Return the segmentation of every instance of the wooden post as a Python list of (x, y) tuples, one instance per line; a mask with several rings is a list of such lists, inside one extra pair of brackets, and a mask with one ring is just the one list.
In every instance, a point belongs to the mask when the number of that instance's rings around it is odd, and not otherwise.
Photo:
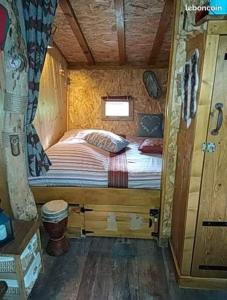
[[(178, 75), (182, 73), (183, 68), (186, 61), (186, 41), (191, 35), (200, 33), (205, 31), (206, 27), (205, 25), (197, 26), (193, 26), (194, 22), (194, 16), (195, 12), (188, 12), (186, 25), (184, 30), (183, 26), (185, 19), (184, 21), (185, 4), (190, 5), (195, 4), (193, 0), (175, 0), (174, 5), (175, 10), (174, 19), (175, 20), (174, 29), (172, 40), (171, 56), (169, 68), (167, 97), (166, 104), (165, 121), (164, 136), (163, 167), (161, 205), (160, 228), (160, 233), (159, 245), (166, 245), (171, 234), (172, 212), (172, 207), (174, 191), (177, 151), (176, 145), (181, 115), (181, 106), (182, 98), (178, 90)], [(205, 2), (201, 0), (197, 0), (196, 4), (198, 5)]]
[(5, 76), (4, 104), (2, 140), (3, 157), (5, 161), (8, 190), (10, 198), (10, 202), (14, 217), (17, 219), (26, 220), (31, 220), (37, 218), (37, 210), (32, 192), (29, 187), (27, 178), (26, 157), (26, 137), (24, 125), (24, 120), (27, 106), (28, 96), (28, 73), (27, 52), (25, 42), (22, 35), (19, 23), (17, 9), (14, 1), (1, 0), (1, 4), (7, 9), (10, 20), (10, 24), (4, 48), (4, 56), (3, 69)]

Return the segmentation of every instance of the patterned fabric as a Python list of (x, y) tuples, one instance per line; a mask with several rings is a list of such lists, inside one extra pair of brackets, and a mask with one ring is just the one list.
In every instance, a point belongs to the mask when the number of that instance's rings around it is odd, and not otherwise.
[(28, 57), (29, 66), (28, 77), (28, 86), (29, 90), (28, 95), (28, 104), (26, 122), (28, 162), (29, 174), (32, 176), (38, 176), (45, 174), (51, 164), (41, 144), (37, 133), (32, 123), (35, 117), (38, 104), (39, 86), (40, 78), (51, 33), (51, 27), (58, 2), (57, 0), (23, 0), (24, 17), (25, 21), (26, 34)]
[(120, 152), (122, 149), (126, 148), (129, 143), (127, 140), (111, 132), (102, 130), (97, 130), (85, 135), (84, 139), (89, 143), (104, 150), (109, 152), (116, 153)]
[[(120, 185), (125, 187), (132, 188), (160, 189), (160, 184), (162, 168), (162, 156), (159, 154), (151, 154), (141, 153), (138, 148), (144, 138), (132, 137), (127, 137), (127, 140), (130, 142), (127, 148), (119, 154), (112, 154), (99, 148), (89, 144), (82, 138), (74, 138), (74, 134), (50, 147), (47, 151), (47, 153), (51, 160), (52, 164), (49, 171), (45, 175), (37, 177), (28, 177), (30, 186), (60, 186), (101, 187), (107, 187), (115, 184), (119, 187)], [(128, 177), (128, 183), (125, 181)]]
[(139, 149), (141, 152), (146, 153), (153, 153), (162, 154), (163, 152), (163, 139), (155, 138), (147, 138), (140, 144)]
[(146, 114), (140, 113), (138, 114), (139, 122), (139, 130), (138, 135), (144, 137), (162, 138), (163, 136), (163, 114)]
[(110, 154), (109, 168), (108, 171), (108, 187), (121, 188), (128, 188), (128, 175), (127, 160), (126, 151), (121, 151), (123, 152), (116, 155)]

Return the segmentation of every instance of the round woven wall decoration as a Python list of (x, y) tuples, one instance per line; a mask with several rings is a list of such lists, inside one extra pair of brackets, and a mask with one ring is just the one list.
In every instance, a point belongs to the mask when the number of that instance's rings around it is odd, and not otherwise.
[(162, 91), (160, 85), (156, 76), (154, 72), (152, 71), (145, 71), (143, 74), (143, 81), (149, 96), (157, 100), (162, 97)]

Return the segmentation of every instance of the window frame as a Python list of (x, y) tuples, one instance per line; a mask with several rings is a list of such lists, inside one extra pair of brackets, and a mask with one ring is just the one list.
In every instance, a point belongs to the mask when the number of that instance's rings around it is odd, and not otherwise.
[[(132, 96), (105, 96), (107, 97), (102, 97), (102, 102), (101, 106), (102, 112), (102, 120), (107, 121), (132, 121), (134, 118), (134, 103)], [(107, 101), (112, 102), (125, 102), (129, 103), (129, 115), (127, 116), (106, 116), (105, 113), (105, 105)]]

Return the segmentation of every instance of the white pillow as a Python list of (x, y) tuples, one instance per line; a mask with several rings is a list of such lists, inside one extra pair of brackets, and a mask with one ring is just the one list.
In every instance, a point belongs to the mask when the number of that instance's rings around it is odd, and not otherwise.
[(74, 139), (72, 138), (79, 139), (83, 139), (85, 135), (93, 131), (96, 131), (93, 129), (74, 129), (70, 130), (64, 133), (63, 137), (59, 140), (62, 141), (64, 141), (68, 139)]
[(129, 143), (126, 139), (111, 132), (103, 130), (92, 130), (92, 131), (85, 134), (84, 138), (88, 143), (100, 148), (106, 151), (114, 153), (117, 153), (126, 148)]

